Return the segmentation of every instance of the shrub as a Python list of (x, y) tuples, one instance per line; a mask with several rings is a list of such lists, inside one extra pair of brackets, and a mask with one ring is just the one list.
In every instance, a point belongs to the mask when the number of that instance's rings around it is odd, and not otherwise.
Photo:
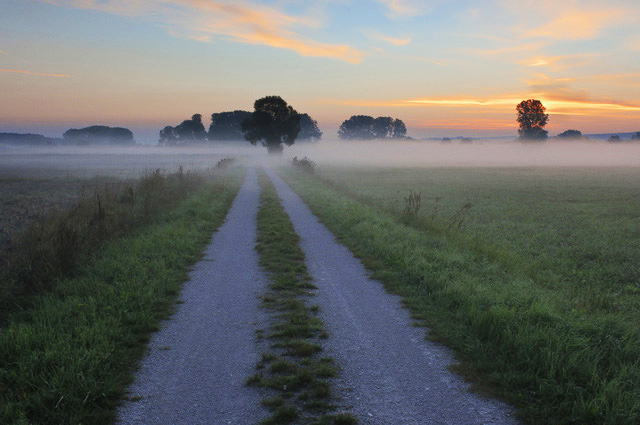
[(315, 172), (316, 164), (315, 162), (306, 157), (304, 157), (300, 160), (296, 157), (294, 157), (292, 161), (292, 165), (308, 173), (313, 173)]

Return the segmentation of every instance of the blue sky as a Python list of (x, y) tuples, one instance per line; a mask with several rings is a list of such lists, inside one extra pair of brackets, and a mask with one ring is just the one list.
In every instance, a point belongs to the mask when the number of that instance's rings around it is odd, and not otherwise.
[(268, 94), (279, 94), (300, 111), (311, 113), (328, 135), (333, 135), (341, 121), (354, 114), (385, 115), (403, 119), (414, 137), (457, 135), (481, 136), (516, 134), (515, 103), (531, 97), (541, 99), (551, 113), (550, 129), (553, 134), (572, 127), (587, 132), (640, 131), (640, 3), (631, 0), (503, 1), (372, 0), (368, 1), (330, 0), (321, 1), (105, 0), (0, 0), (2, 11), (0, 15), (0, 130), (39, 131), (54, 135), (67, 127), (94, 124), (124, 125), (150, 133), (167, 124), (174, 124), (196, 112), (206, 116), (223, 110), (250, 109), (255, 99)]

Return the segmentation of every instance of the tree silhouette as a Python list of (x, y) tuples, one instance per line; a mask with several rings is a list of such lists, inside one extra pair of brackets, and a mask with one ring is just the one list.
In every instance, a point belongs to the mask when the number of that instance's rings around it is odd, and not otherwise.
[(517, 121), (520, 126), (518, 132), (521, 140), (543, 140), (547, 138), (548, 132), (544, 128), (548, 122), (549, 118), (548, 114), (545, 113), (546, 109), (539, 100), (530, 99), (521, 102), (516, 108), (518, 114)]
[(132, 145), (136, 144), (132, 133), (129, 129), (118, 127), (99, 126), (96, 125), (79, 129), (68, 129), (63, 135), (64, 140), (73, 144), (82, 144), (84, 145), (97, 144)]
[(300, 115), (300, 122), (299, 120), (300, 131), (297, 138), (300, 141), (307, 141), (316, 142), (321, 139), (323, 134), (321, 130), (319, 129), (318, 124), (312, 117), (305, 113)]
[(242, 128), (242, 122), (252, 117), (252, 113), (247, 111), (237, 110), (236, 111), (230, 112), (213, 113), (211, 116), (211, 124), (209, 128), (208, 139), (211, 141), (215, 140), (232, 141), (243, 141), (245, 140)]
[(609, 137), (608, 142), (617, 143), (622, 141), (619, 135), (613, 135)]
[(344, 121), (341, 125), (338, 131), (339, 138), (350, 140), (389, 139), (390, 138), (406, 138), (406, 126), (401, 120), (388, 117), (382, 117), (374, 118), (370, 116), (360, 115), (355, 115)]
[(632, 134), (631, 140), (640, 140), (640, 132), (636, 132), (633, 136)]
[(261, 142), (265, 146), (270, 154), (281, 154), (283, 150), (283, 143), (289, 146), (293, 144), (300, 130), (300, 115), (279, 96), (268, 96), (263, 98), (256, 100), (254, 104), (254, 111), (251, 117), (242, 123), (242, 129), (246, 140), (255, 145), (257, 142)]
[(580, 131), (576, 130), (567, 130), (557, 135), (558, 138), (569, 139), (583, 139), (584, 137)]
[(160, 132), (159, 144), (164, 145), (182, 145), (194, 142), (201, 142), (205, 140), (207, 135), (202, 122), (202, 115), (198, 114), (194, 114), (190, 120), (186, 120), (174, 127), (168, 126), (164, 127)]

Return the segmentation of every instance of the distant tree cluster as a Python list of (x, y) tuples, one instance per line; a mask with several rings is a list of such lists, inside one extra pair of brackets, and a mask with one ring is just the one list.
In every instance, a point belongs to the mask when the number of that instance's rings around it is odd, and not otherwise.
[(391, 139), (402, 139), (406, 138), (407, 129), (403, 121), (389, 117), (382, 117), (374, 118), (370, 116), (362, 115), (354, 115), (342, 123), (337, 133), (341, 139), (354, 140)]
[(134, 145), (135, 141), (132, 133), (129, 129), (118, 127), (99, 126), (95, 125), (89, 127), (78, 129), (69, 129), (62, 135), (66, 143), (77, 145), (91, 145), (96, 144), (119, 145)]
[(568, 140), (584, 140), (589, 138), (585, 136), (584, 137), (580, 130), (574, 130), (570, 129), (563, 132), (557, 135), (556, 137), (561, 139)]
[(202, 115), (198, 114), (194, 114), (191, 119), (183, 121), (182, 123), (174, 127), (168, 126), (164, 127), (160, 132), (160, 138), (159, 143), (162, 145), (182, 145), (194, 142), (206, 140), (207, 136), (204, 126), (202, 123)]
[[(220, 141), (230, 142), (239, 141), (248, 141), (254, 144), (260, 141), (272, 152), (278, 151), (277, 145), (281, 147), (282, 143), (291, 145), (295, 140), (316, 142), (320, 140), (323, 134), (320, 130), (317, 122), (306, 113), (298, 114), (292, 107), (292, 113), (288, 111), (289, 106), (280, 108), (287, 103), (279, 96), (268, 96), (256, 101), (258, 108), (252, 112), (240, 110), (225, 112), (213, 113), (208, 131), (205, 131), (200, 114), (194, 114), (190, 120), (186, 120), (177, 126), (166, 126), (160, 132), (159, 144), (167, 146), (171, 146)], [(274, 131), (284, 131), (278, 144)], [(267, 133), (260, 133), (264, 138), (257, 135), (261, 130)]]
[(10, 145), (29, 146), (47, 146), (56, 144), (57, 140), (52, 138), (46, 137), (42, 135), (38, 134), (34, 134), (4, 133), (0, 133), (0, 144)]

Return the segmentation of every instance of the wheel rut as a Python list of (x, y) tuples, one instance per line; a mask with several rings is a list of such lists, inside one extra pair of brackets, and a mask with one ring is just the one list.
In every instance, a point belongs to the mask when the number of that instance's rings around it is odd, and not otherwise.
[(514, 409), (501, 402), (469, 392), (469, 384), (446, 368), (456, 362), (448, 348), (425, 339), (424, 329), (413, 327), (408, 311), (402, 307), (400, 297), (386, 293), (381, 283), (370, 278), (362, 263), (345, 247), (337, 242), (333, 234), (315, 217), (307, 206), (273, 170), (267, 168), (266, 172), (275, 186), (283, 206), (301, 239), (300, 243), (306, 257), (306, 264), (318, 289), (315, 300), (320, 307), (319, 315), (329, 332), (329, 337), (323, 345), (328, 355), (334, 358), (342, 370), (334, 385), (342, 403), (358, 417), (361, 424), (373, 425), (476, 424), (517, 424)]
[(224, 223), (214, 235), (203, 259), (194, 266), (180, 296), (181, 303), (172, 317), (163, 323), (160, 331), (154, 334), (149, 345), (149, 353), (144, 359), (129, 392), (130, 399), (138, 400), (125, 402), (119, 412), (119, 424), (237, 424), (242, 425), (258, 423), (267, 413), (260, 403), (261, 396), (256, 390), (245, 385), (246, 378), (254, 372), (259, 356), (255, 330), (265, 324), (265, 312), (260, 308), (258, 297), (267, 289), (267, 278), (259, 267), (257, 254), (254, 248), (256, 243), (256, 218), (259, 205), (259, 188), (255, 170), (250, 168)]

